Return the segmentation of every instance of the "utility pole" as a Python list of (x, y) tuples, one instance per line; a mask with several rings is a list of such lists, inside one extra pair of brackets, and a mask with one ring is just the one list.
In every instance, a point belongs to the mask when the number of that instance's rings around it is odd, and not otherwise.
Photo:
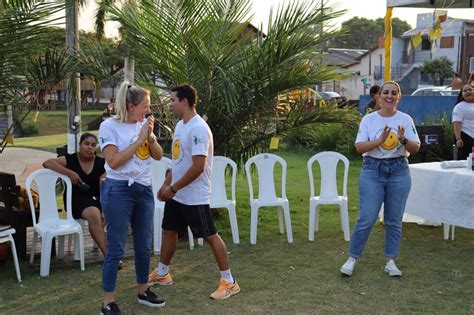
[[(67, 152), (71, 154), (77, 152), (79, 140), (79, 136), (81, 132), (81, 98), (80, 93), (81, 89), (80, 84), (80, 73), (69, 73), (66, 82), (66, 94), (67, 116)], [(66, 8), (66, 42), (67, 52), (71, 55), (76, 55), (79, 47), (78, 13), (79, 5), (77, 0), (65, 0), (69, 3)]]

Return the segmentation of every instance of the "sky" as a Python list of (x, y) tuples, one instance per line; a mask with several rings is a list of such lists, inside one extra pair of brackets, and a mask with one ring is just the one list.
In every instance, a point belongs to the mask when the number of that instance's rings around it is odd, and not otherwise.
[[(370, 19), (374, 19), (385, 16), (386, 6), (386, 0), (328, 0), (327, 4), (338, 9), (346, 9), (347, 13), (335, 22), (339, 24), (356, 16)], [(251, 0), (252, 4), (252, 9), (254, 17), (251, 22), (258, 27), (262, 24), (265, 29), (268, 19), (269, 13), (272, 7), (275, 9), (280, 5), (285, 6), (292, 2), (306, 0)], [(96, 9), (95, 1), (89, 1), (88, 6), (81, 11), (79, 26), (81, 30), (94, 31), (94, 17)], [(415, 27), (416, 23), (416, 16), (420, 13), (431, 12), (432, 10), (413, 8), (394, 8), (393, 17), (397, 17), (408, 22), (411, 26)], [(449, 17), (470, 18), (474, 17), (474, 9), (451, 9), (447, 11)], [(106, 26), (106, 36), (111, 37), (115, 37), (118, 35), (116, 23), (109, 23)]]

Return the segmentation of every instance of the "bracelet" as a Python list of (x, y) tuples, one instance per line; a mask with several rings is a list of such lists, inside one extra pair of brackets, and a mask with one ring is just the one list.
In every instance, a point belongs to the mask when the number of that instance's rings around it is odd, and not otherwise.
[(171, 191), (175, 194), (177, 193), (177, 190), (174, 190), (173, 185), (170, 185), (169, 187)]

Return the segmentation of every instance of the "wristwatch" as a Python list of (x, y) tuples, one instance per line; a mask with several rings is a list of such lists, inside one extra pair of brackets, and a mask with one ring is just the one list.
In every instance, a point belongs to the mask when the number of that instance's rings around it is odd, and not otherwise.
[(408, 142), (407, 138), (405, 138), (401, 141), (399, 142), (403, 145), (406, 145)]
[(169, 186), (170, 190), (175, 194), (177, 193), (177, 189), (176, 191), (173, 186), (174, 185)]

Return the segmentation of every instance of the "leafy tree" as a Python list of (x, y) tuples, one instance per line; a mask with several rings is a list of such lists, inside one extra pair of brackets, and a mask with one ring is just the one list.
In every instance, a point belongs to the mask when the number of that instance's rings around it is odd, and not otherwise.
[[(344, 34), (344, 35), (333, 39), (327, 47), (355, 49), (371, 49), (377, 46), (377, 41), (379, 37), (384, 35), (384, 19), (380, 18), (373, 20), (359, 17), (355, 17), (342, 23), (341, 30)], [(411, 29), (411, 27), (408, 23), (397, 18), (392, 19), (392, 27), (393, 37), (398, 37), (405, 32)]]
[(433, 81), (436, 86), (440, 86), (443, 85), (445, 79), (451, 77), (453, 72), (453, 62), (445, 56), (434, 58), (435, 59), (429, 60), (425, 59), (422, 65), (422, 69), (421, 69), (423, 73), (429, 74)]
[(134, 46), (138, 58), (147, 61), (147, 68), (152, 70), (158, 80), (152, 82), (149, 71), (139, 74), (141, 83), (155, 90), (155, 95), (160, 95), (153, 86), (156, 82), (165, 103), (167, 92), (175, 85), (186, 82), (196, 86), (200, 97), (197, 109), (200, 114), (207, 116), (208, 122), (216, 137), (215, 148), (216, 154), (228, 156), (240, 162), (252, 155), (267, 149), (270, 138), (275, 135), (285, 135), (295, 127), (323, 122), (340, 122), (346, 119), (349, 112), (328, 107), (307, 113), (305, 104), (301, 102), (291, 105), (285, 122), (278, 121), (276, 113), (277, 97), (292, 90), (312, 86), (317, 83), (338, 78), (338, 69), (322, 64), (314, 51), (319, 51), (320, 45), (339, 33), (333, 31), (315, 32), (313, 26), (328, 22), (344, 13), (327, 7), (322, 13), (318, 6), (312, 7), (307, 3), (293, 2), (285, 8), (281, 8), (269, 18), (268, 29), (264, 32), (245, 32), (249, 24), (250, 1), (246, 0), (142, 0), (131, 6), (125, 7), (109, 6), (108, 10), (122, 25)]

